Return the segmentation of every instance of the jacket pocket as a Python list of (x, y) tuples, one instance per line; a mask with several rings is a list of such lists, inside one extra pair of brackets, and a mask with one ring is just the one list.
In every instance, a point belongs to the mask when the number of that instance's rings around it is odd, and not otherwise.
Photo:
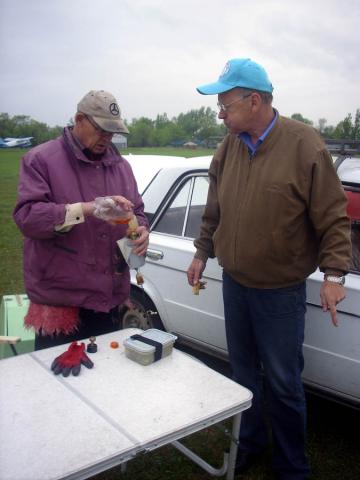
[(62, 254), (65, 259), (74, 260), (72, 261), (83, 263), (90, 265), (94, 265), (96, 263), (95, 256), (95, 250), (94, 231), (85, 224), (75, 226), (70, 232), (58, 235), (53, 244), (53, 248), (57, 256)]

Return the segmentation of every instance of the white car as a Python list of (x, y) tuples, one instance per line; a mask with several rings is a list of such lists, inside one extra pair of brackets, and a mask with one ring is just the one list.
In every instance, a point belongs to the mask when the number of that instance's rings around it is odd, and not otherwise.
[[(150, 241), (145, 265), (141, 269), (145, 281), (142, 287), (138, 286), (133, 274), (131, 296), (135, 308), (128, 310), (123, 317), (123, 327), (162, 328), (176, 334), (181, 341), (195, 348), (223, 358), (227, 357), (221, 284), (222, 274), (216, 259), (209, 259), (203, 276), (207, 287), (195, 296), (187, 282), (186, 272), (195, 251), (193, 240), (198, 234), (208, 189), (208, 169), (211, 157), (186, 158), (154, 156), (130, 156), (126, 156), (132, 166), (145, 204), (145, 210), (151, 225)], [(352, 224), (353, 244), (353, 263), (351, 272), (346, 277), (346, 298), (338, 307), (339, 328), (335, 328), (331, 322), (329, 314), (322, 311), (319, 294), (324, 275), (317, 270), (307, 280), (307, 310), (304, 348), (305, 364), (303, 379), (306, 386), (325, 396), (360, 408), (360, 212), (360, 158), (347, 158), (339, 167), (339, 176), (344, 179), (344, 187), (352, 196), (352, 207), (355, 212)]]

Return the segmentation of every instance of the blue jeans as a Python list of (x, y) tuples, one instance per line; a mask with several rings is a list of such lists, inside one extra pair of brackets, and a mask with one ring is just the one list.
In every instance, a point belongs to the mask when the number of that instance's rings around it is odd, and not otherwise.
[(301, 376), (304, 364), (302, 350), (306, 304), (306, 286), (305, 282), (287, 288), (273, 289), (262, 289), (248, 288), (241, 285), (224, 272), (223, 277), (223, 292), (226, 332), (229, 355), (234, 380), (253, 392), (252, 407), (243, 413), (239, 441), (239, 450), (248, 453), (258, 453), (264, 450), (268, 443), (268, 435), (265, 419), (265, 405), (272, 432), (273, 454), (273, 468), (281, 480), (302, 480), (308, 477), (310, 469), (305, 453), (306, 417), (306, 405)]

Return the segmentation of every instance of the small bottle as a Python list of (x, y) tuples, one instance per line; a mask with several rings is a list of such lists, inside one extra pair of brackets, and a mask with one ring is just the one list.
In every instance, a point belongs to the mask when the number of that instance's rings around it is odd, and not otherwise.
[[(129, 247), (132, 247), (132, 241), (138, 237), (137, 228), (139, 227), (137, 218), (134, 214), (133, 217), (129, 220), (128, 225), (127, 233), (126, 234), (128, 239), (127, 243)], [(129, 266), (134, 269), (138, 269), (145, 264), (145, 256), (141, 255), (141, 256), (137, 255), (131, 251), (128, 261)]]

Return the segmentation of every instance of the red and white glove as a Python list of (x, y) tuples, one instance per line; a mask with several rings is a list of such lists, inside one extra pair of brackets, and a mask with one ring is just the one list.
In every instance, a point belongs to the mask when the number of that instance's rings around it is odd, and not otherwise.
[(72, 342), (67, 351), (62, 354), (54, 359), (52, 363), (51, 368), (55, 375), (62, 373), (63, 376), (66, 377), (71, 373), (75, 376), (79, 375), (81, 367), (81, 364), (85, 365), (87, 368), (91, 369), (94, 365), (85, 352), (85, 345), (82, 341), (81, 345), (74, 341)]

